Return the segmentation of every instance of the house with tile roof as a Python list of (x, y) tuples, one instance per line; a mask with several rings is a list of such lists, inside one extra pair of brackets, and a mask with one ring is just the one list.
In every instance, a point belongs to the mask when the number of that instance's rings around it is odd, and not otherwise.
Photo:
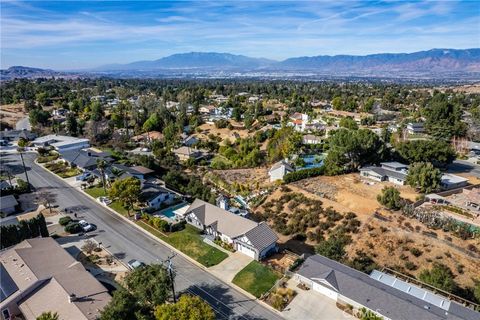
[(254, 259), (259, 260), (265, 257), (270, 253), (276, 251), (278, 237), (265, 222), (258, 223), (249, 219), (240, 216), (199, 199), (196, 199), (190, 206), (185, 214), (186, 221), (193, 226), (204, 231), (208, 235), (210, 235), (232, 245), (234, 249)]

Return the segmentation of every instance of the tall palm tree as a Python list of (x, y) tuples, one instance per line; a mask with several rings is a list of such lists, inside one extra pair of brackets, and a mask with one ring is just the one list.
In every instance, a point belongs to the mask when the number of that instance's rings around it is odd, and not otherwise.
[(106, 194), (106, 185), (105, 170), (107, 166), (107, 162), (105, 160), (101, 159), (97, 159), (97, 167), (99, 170), (101, 174), (102, 184), (104, 190), (104, 194)]

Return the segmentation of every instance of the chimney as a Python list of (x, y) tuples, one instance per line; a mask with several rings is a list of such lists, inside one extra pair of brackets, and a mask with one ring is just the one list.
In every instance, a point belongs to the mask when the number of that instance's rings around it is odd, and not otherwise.
[(76, 301), (76, 295), (73, 293), (69, 295), (69, 303), (72, 303)]

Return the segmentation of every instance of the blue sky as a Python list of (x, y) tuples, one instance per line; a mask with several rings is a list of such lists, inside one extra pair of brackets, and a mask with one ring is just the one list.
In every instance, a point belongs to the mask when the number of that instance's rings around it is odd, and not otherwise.
[(480, 1), (463, 1), (261, 1), (112, 1), (108, 2), (98, 1), (17, 1), (1, 0), (1, 67), (22, 65), (60, 69), (78, 69), (113, 63), (125, 63), (140, 60), (153, 60), (175, 53), (197, 51), (208, 52), (213, 51), (276, 59), (300, 56), (347, 54), (361, 55), (384, 52), (411, 52), (436, 48), (467, 48), (480, 47)]

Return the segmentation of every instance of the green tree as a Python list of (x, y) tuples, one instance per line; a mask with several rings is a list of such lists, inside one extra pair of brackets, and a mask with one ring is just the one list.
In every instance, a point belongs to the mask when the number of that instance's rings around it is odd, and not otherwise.
[(383, 320), (384, 318), (380, 316), (379, 316), (372, 311), (365, 308), (361, 308), (358, 316), (360, 320)]
[(474, 288), (473, 293), (475, 298), (478, 304), (479, 302), (480, 304), (480, 280), (477, 280), (477, 281)]
[(401, 199), (399, 190), (394, 187), (389, 187), (387, 186), (382, 189), (381, 195), (380, 193), (377, 197), (377, 201), (381, 204), (385, 206), (386, 208), (396, 210), (400, 209), (402, 204), (402, 197)]
[(347, 245), (351, 242), (351, 238), (347, 235), (343, 234), (333, 234), (326, 240), (321, 242), (315, 249), (316, 253), (317, 253), (333, 260), (342, 261), (346, 254), (345, 247)]
[(443, 264), (435, 263), (430, 270), (426, 269), (420, 273), (419, 278), (420, 280), (437, 288), (449, 292), (453, 292), (457, 289), (457, 285), (454, 280), (454, 276), (450, 268)]
[(39, 316), (35, 319), (38, 320), (58, 320), (59, 318), (59, 317), (58, 313), (49, 311), (48, 312), (44, 312)]
[(96, 101), (97, 102), (93, 102), (90, 107), (90, 119), (94, 121), (99, 121), (103, 118), (104, 114), (103, 109), (100, 103)]
[(267, 150), (269, 157), (270, 161), (277, 161), (288, 157), (298, 151), (301, 146), (302, 142), (302, 136), (291, 127), (283, 127), (275, 132), (273, 136), (269, 141), (267, 146)]
[(145, 121), (142, 127), (143, 131), (147, 132), (157, 130), (161, 130), (162, 128), (162, 123), (160, 118), (158, 114), (156, 113), (152, 113), (149, 118)]
[(182, 295), (177, 303), (171, 304), (165, 304), (157, 306), (155, 313), (155, 320), (168, 320), (172, 319), (185, 320), (215, 320), (215, 315), (211, 307), (204, 301), (200, 297), (196, 296), (186, 295)]
[(357, 130), (358, 129), (358, 125), (355, 120), (351, 117), (345, 117), (340, 120), (339, 125), (341, 127), (353, 130)]
[(368, 113), (372, 111), (375, 102), (375, 98), (373, 97), (369, 97), (365, 102), (363, 106), (363, 111)]
[(125, 277), (125, 285), (128, 290), (142, 306), (148, 306), (152, 308), (165, 302), (171, 296), (171, 279), (167, 270), (163, 265), (157, 264), (153, 264), (138, 268), (137, 268)]
[(128, 177), (128, 178), (116, 180), (112, 185), (109, 191), (109, 196), (114, 199), (118, 199), (122, 205), (126, 208), (129, 216), (130, 216), (130, 210), (132, 210), (135, 203), (137, 203), (139, 200), (141, 189), (141, 185), (140, 180), (134, 177)]
[(426, 119), (425, 123), (425, 127), (428, 133), (437, 138), (449, 139), (454, 136), (465, 136), (467, 129), (467, 125), (461, 121), (462, 113), (461, 107), (452, 100), (447, 94), (441, 93), (435, 93), (428, 103), (423, 113), (424, 113)]
[(410, 165), (407, 177), (407, 183), (411, 186), (419, 190), (423, 193), (429, 193), (433, 191), (438, 190), (440, 187), (441, 178), (442, 174), (439, 169), (435, 168), (430, 162), (418, 162)]
[(19, 138), (18, 143), (17, 141), (18, 147), (23, 148), (25, 148), (27, 146), (28, 142), (27, 140), (23, 138)]
[(113, 293), (112, 299), (106, 307), (102, 310), (100, 318), (101, 320), (124, 319), (136, 319), (136, 314), (140, 307), (137, 303), (135, 297), (124, 288), (120, 288)]
[(332, 103), (333, 108), (336, 110), (342, 110), (343, 108), (343, 101), (341, 97), (337, 96), (338, 97), (334, 97), (331, 103)]
[(326, 174), (333, 175), (354, 170), (365, 164), (377, 163), (382, 159), (385, 148), (384, 144), (375, 133), (367, 129), (352, 130), (344, 129), (339, 129), (333, 133), (328, 140), (329, 150), (328, 155), (325, 161), (325, 166)]
[(48, 120), (50, 116), (50, 113), (41, 109), (36, 108), (38, 109), (34, 109), (29, 112), (29, 120), (31, 125), (34, 126), (39, 125), (37, 124), (46, 125), (48, 122)]
[(399, 155), (409, 164), (416, 162), (432, 162), (438, 166), (443, 166), (452, 162), (455, 158), (455, 152), (449, 142), (434, 140), (414, 140), (412, 141), (407, 141), (396, 144), (395, 148)]
[(66, 122), (66, 129), (69, 135), (76, 136), (78, 133), (78, 124), (76, 116), (72, 113), (71, 113), (67, 115)]

